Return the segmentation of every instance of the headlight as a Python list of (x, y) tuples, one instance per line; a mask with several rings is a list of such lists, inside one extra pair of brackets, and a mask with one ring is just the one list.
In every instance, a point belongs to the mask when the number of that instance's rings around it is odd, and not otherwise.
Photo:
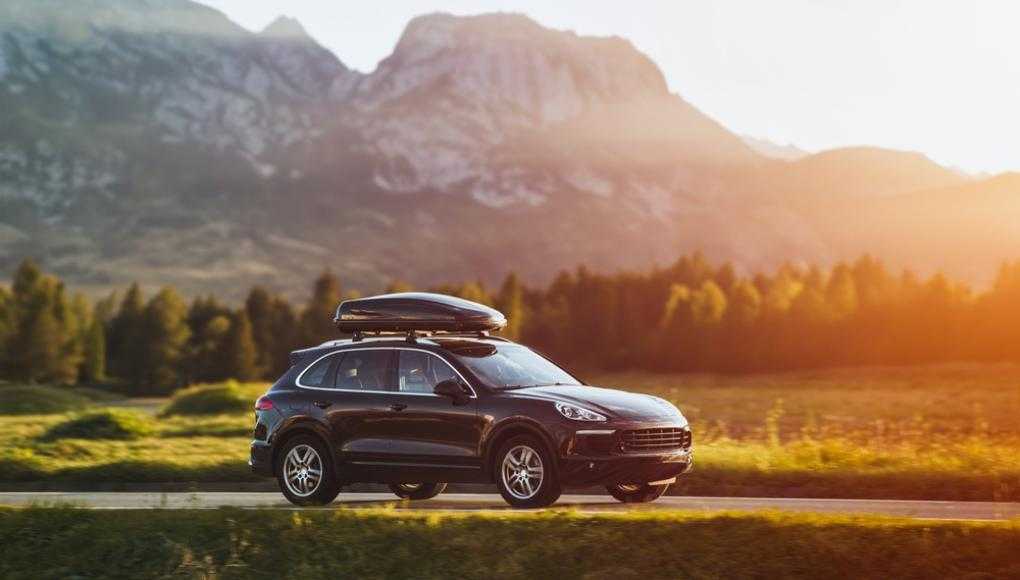
[(582, 407), (570, 404), (560, 402), (556, 402), (555, 407), (564, 417), (572, 420), (602, 422), (607, 421), (606, 417), (600, 414)]

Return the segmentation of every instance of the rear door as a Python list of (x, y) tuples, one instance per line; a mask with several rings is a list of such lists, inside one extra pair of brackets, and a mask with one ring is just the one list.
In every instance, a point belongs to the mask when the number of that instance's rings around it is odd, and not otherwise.
[(394, 350), (386, 348), (344, 350), (328, 355), (308, 368), (299, 378), (299, 386), (312, 390), (313, 411), (328, 424), (339, 463), (350, 465), (370, 464), (386, 460), (389, 437), (385, 428), (385, 421), (391, 412), (385, 392), (397, 390), (394, 375)]

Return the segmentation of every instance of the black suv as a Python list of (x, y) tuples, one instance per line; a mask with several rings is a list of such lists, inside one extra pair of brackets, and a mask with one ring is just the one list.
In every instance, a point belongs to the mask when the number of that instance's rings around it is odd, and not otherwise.
[(504, 499), (514, 507), (543, 507), (555, 502), (564, 486), (604, 485), (621, 502), (648, 502), (660, 497), (675, 479), (692, 468), (691, 431), (679, 409), (657, 397), (589, 386), (529, 348), (483, 332), (506, 324), (502, 314), (479, 304), (443, 295), (407, 293), (343, 302), (335, 320), (342, 331), (353, 332), (355, 337), (292, 353), (292, 366), (256, 403), (256, 423), (249, 464), (255, 472), (276, 477), (286, 498), (297, 505), (325, 505), (334, 500), (342, 485), (359, 482), (386, 483), (398, 497), (423, 500), (440, 494), (449, 482), (496, 483)]

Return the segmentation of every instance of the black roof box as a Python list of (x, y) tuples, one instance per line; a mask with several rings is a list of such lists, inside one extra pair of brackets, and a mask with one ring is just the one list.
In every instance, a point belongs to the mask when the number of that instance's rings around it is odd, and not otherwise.
[(367, 332), (396, 332), (419, 331), (476, 332), (502, 329), (508, 323), (501, 312), (484, 305), (452, 296), (430, 293), (410, 292), (383, 295), (343, 301), (337, 309), (334, 321), (339, 331), (344, 333)]

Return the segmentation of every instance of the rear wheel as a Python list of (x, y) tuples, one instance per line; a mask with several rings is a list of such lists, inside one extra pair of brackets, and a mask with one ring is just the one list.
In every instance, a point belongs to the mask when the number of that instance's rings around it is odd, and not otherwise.
[(433, 498), (443, 492), (447, 488), (447, 483), (400, 483), (398, 484), (390, 484), (389, 487), (394, 494), (401, 498), (413, 500), (424, 500)]
[(653, 485), (646, 483), (641, 483), (637, 484), (616, 484), (607, 486), (607, 489), (612, 496), (623, 503), (644, 503), (654, 501), (663, 495), (669, 486), (668, 484), (660, 485)]
[(512, 438), (503, 445), (496, 458), (496, 482), (501, 495), (511, 506), (518, 508), (537, 508), (549, 506), (558, 499), (561, 493), (561, 487), (558, 481), (553, 458), (536, 438), (525, 435)]
[(278, 482), (282, 493), (293, 504), (303, 506), (326, 505), (332, 502), (339, 493), (340, 487), (327, 450), (318, 438), (305, 435), (299, 435), (287, 441), (280, 451), (276, 470)]

